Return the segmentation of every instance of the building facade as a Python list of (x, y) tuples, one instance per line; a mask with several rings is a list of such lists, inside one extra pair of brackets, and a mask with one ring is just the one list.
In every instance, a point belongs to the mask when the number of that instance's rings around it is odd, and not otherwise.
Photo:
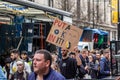
[(53, 7), (57, 8), (73, 13), (73, 24), (81, 28), (87, 27), (101, 29), (109, 32), (109, 41), (116, 40), (117, 40), (118, 37), (117, 32), (117, 24), (113, 24), (111, 21), (111, 11), (112, 9), (111, 4), (111, 0), (73, 0), (75, 1), (71, 0), (33, 0), (36, 2), (40, 4)]

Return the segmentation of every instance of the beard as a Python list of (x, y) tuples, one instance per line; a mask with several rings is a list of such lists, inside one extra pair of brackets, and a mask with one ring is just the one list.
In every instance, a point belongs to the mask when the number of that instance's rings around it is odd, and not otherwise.
[(15, 61), (16, 59), (17, 58), (13, 58), (12, 60), (11, 58), (11, 61)]
[(44, 68), (39, 68), (38, 70), (34, 69), (34, 72), (37, 74), (44, 74), (46, 71), (46, 67), (42, 67)]
[(64, 57), (65, 57), (68, 55), (66, 54), (61, 55)]

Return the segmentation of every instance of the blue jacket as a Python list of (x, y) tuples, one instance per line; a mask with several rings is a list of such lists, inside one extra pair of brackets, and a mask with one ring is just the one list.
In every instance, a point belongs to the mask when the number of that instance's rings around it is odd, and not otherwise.
[(0, 80), (7, 80), (3, 71), (2, 72), (2, 67), (0, 65)]
[(101, 57), (100, 64), (100, 78), (106, 78), (104, 77), (110, 76), (110, 64), (109, 60), (104, 57), (102, 59)]
[[(50, 69), (49, 73), (47, 75), (43, 76), (43, 80), (65, 80), (65, 78), (59, 73), (52, 69)], [(30, 74), (28, 78), (28, 80), (36, 80), (37, 76), (37, 74), (35, 74), (34, 72)]]

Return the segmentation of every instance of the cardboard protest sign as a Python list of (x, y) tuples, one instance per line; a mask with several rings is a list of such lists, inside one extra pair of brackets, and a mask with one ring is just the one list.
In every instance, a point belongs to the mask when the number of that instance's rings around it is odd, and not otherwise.
[(83, 30), (80, 29), (74, 26), (64, 22), (58, 19), (55, 19), (53, 23), (52, 27), (47, 37), (46, 41), (51, 43), (57, 46), (68, 49), (71, 51), (73, 51), (73, 48), (77, 45), (82, 34)]

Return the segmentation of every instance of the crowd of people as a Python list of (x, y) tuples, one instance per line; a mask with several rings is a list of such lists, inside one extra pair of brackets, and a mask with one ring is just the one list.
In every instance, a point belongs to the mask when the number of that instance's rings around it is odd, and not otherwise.
[(38, 50), (34, 53), (34, 56), (30, 58), (25, 50), (20, 53), (19, 50), (15, 49), (11, 50), (10, 53), (10, 57), (5, 59), (5, 63), (7, 63), (3, 66), (0, 66), (0, 80), (2, 79), (3, 80), (72, 80), (91, 79), (102, 79), (106, 77), (111, 75), (110, 66), (110, 50), (108, 49), (98, 50), (94, 50), (90, 51), (86, 49), (82, 49), (80, 52), (76, 46), (72, 52), (67, 49), (62, 48), (61, 50), (62, 58), (59, 57), (58, 55), (59, 55), (57, 51), (50, 52), (44, 49)]

